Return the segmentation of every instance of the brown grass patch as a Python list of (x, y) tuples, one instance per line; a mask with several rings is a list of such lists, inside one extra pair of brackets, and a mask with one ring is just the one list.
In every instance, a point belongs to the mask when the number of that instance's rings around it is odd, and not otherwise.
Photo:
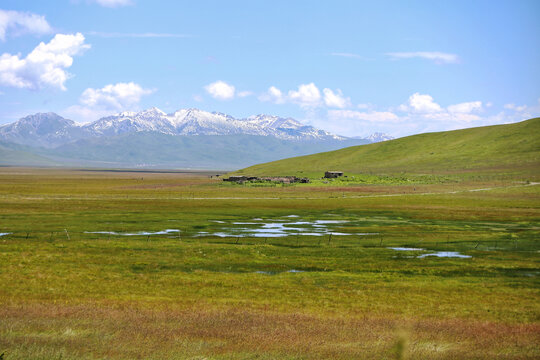
[(131, 305), (87, 303), (79, 305), (23, 304), (3, 306), (0, 310), (0, 351), (22, 354), (21, 348), (64, 349), (74, 356), (116, 358), (168, 358), (175, 354), (207, 356), (211, 358), (236, 358), (235, 354), (271, 355), (277, 358), (334, 359), (375, 358), (395, 358), (395, 345), (400, 337), (406, 337), (406, 351), (412, 359), (451, 359), (466, 358), (489, 359), (531, 359), (539, 357), (540, 324), (509, 324), (470, 320), (439, 320), (362, 317), (358, 318), (340, 317), (320, 317), (296, 313), (278, 313), (270, 311), (245, 311), (241, 309), (218, 310), (201, 307), (179, 309), (169, 306), (162, 306), (152, 310)]

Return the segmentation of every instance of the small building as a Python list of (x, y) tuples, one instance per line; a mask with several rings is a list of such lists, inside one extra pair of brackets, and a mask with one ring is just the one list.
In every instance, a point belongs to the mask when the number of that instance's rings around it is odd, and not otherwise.
[(245, 176), (231, 176), (228, 178), (223, 178), (223, 181), (235, 182), (239, 183), (243, 183), (247, 181), (257, 181), (276, 182), (285, 184), (300, 183), (308, 183), (311, 181), (307, 178), (299, 178), (295, 176), (285, 176), (267, 177)]
[(236, 182), (241, 182), (257, 180), (258, 178), (254, 176), (231, 176), (228, 178), (223, 178), (223, 181)]
[(337, 178), (343, 176), (344, 173), (341, 171), (326, 171), (324, 177), (325, 178)]
[(238, 182), (242, 182), (247, 180), (247, 176), (231, 176), (228, 178), (223, 178), (223, 181)]

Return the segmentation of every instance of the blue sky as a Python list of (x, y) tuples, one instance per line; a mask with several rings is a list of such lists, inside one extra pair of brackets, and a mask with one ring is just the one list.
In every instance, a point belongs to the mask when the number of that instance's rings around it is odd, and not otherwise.
[(78, 122), (85, 122), (125, 110), (139, 110), (155, 106), (166, 112), (193, 107), (243, 117), (263, 113), (295, 118), (307, 124), (348, 136), (364, 136), (380, 130), (397, 137), (417, 133), (513, 122), (540, 115), (540, 1), (203, 1), (90, 0), (16, 1), (3, 0), (0, 6), (0, 125), (32, 113), (53, 111)]

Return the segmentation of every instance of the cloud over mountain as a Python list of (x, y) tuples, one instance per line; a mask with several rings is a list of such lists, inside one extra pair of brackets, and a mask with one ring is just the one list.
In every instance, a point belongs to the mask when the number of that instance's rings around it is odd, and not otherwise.
[(213, 97), (217, 99), (224, 100), (228, 100), (234, 98), (235, 94), (235, 87), (223, 81), (217, 81), (209, 84), (204, 87), (207, 93)]

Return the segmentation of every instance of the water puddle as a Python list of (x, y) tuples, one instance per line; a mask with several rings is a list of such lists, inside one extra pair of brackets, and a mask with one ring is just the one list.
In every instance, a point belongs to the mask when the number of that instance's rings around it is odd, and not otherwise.
[(265, 220), (261, 218), (255, 218), (250, 221), (235, 221), (227, 224), (225, 222), (215, 220), (211, 222), (225, 225), (215, 232), (199, 232), (194, 236), (202, 236), (207, 235), (221, 237), (250, 237), (261, 238), (284, 237), (297, 235), (308, 236), (318, 236), (333, 235), (338, 236), (361, 235), (378, 235), (378, 233), (364, 233), (344, 232), (342, 226), (349, 220), (315, 220), (309, 221), (301, 219), (299, 215), (287, 215), (277, 219), (271, 219)]
[[(267, 230), (269, 231), (261, 231), (253, 233), (247, 234), (233, 234), (231, 233), (217, 232), (209, 235), (225, 238), (226, 237), (270, 237), (284, 237), (288, 236), (288, 234), (275, 231)], [(207, 233), (203, 235), (208, 235), (208, 233)]]
[(159, 235), (163, 235), (180, 232), (180, 230), (176, 229), (167, 229), (162, 231), (150, 232), (144, 231), (129, 233), (122, 233), (110, 231), (94, 231), (96, 232), (85, 231), (85, 233), (92, 234), (103, 234), (119, 236), (144, 236)]
[[(459, 252), (447, 251), (440, 251), (434, 253), (424, 254), (416, 256), (418, 258), (424, 258), (430, 256), (432, 256), (444, 258), (471, 258), (472, 256), (460, 254)], [(397, 251), (425, 251), (427, 250), (422, 248), (402, 247), (388, 247), (388, 249), (391, 249)], [(408, 258), (412, 258), (415, 256), (408, 256)]]
[(11, 234), (10, 232), (5, 232), (7, 233), (0, 233), (0, 236), (3, 236)]
[(459, 252), (445, 251), (441, 251), (439, 252), (427, 254), (419, 255), (418, 258), (424, 258), (430, 256), (440, 257), (445, 258), (471, 258), (472, 256), (460, 254)]
[[(269, 275), (276, 275), (283, 272), (277, 272), (263, 271), (256, 271), (254, 272), (258, 274)], [(284, 272), (285, 273), (302, 273), (307, 271), (302, 270), (292, 269)]]
[(335, 224), (348, 222), (345, 220), (317, 220), (316, 219), (315, 224)]

